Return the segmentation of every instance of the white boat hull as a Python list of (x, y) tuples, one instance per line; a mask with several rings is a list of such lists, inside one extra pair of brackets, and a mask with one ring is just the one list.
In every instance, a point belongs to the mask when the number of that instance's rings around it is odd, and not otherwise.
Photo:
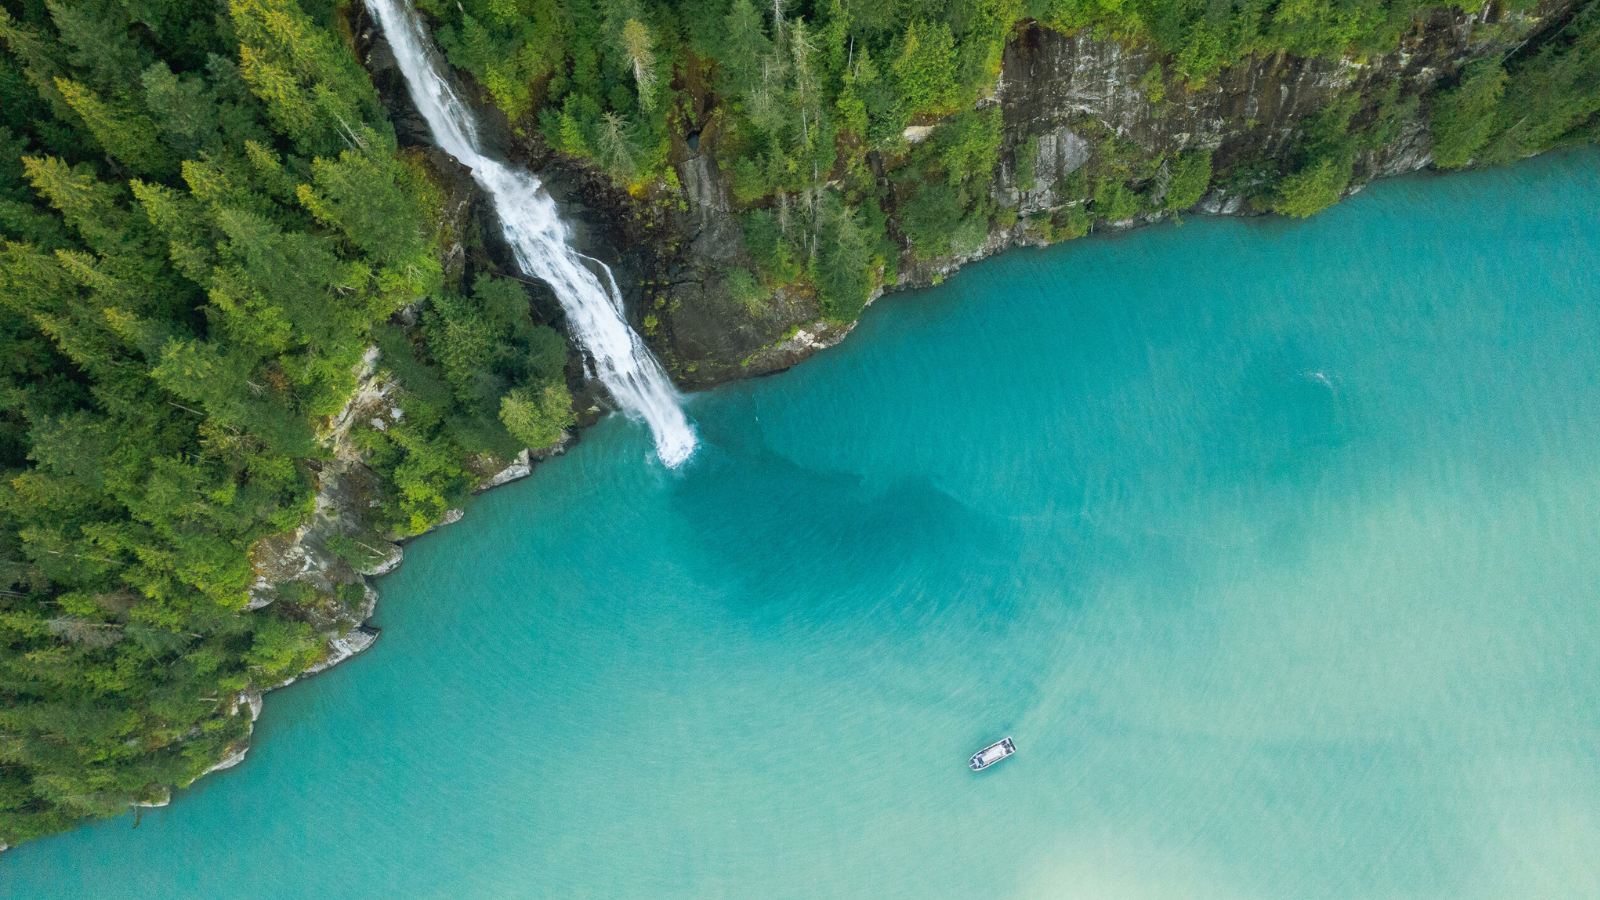
[(969, 767), (975, 771), (981, 771), (1017, 752), (1012, 740), (1009, 736), (975, 753), (969, 762)]

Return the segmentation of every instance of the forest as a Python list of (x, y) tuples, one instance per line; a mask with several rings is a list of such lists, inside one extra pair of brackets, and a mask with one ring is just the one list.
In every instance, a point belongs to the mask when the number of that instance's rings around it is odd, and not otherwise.
[[(357, 435), (386, 487), (382, 526), (399, 538), (430, 527), (478, 483), (465, 462), (472, 453), (507, 458), (553, 441), (568, 420), (565, 338), (531, 319), (521, 284), (481, 272), (471, 285), (450, 283), (440, 267), (439, 192), (414, 153), (403, 152), (332, 6), (287, 1), (7, 3), (0, 17), (0, 423), (0, 842), (13, 843), (160, 798), (213, 766), (249, 722), (235, 712), (242, 690), (272, 686), (298, 674), (322, 654), (325, 640), (285, 602), (247, 610), (253, 574), (247, 551), (260, 537), (297, 528), (311, 512), (318, 462), (328, 451), (318, 432), (350, 397), (364, 352), (375, 344), (405, 385), (403, 422)], [(388, 324), (397, 311), (424, 302), (417, 328)]]
[[(0, 843), (15, 843), (159, 799), (207, 771), (249, 727), (238, 698), (297, 676), (324, 653), (325, 639), (286, 601), (251, 610), (252, 546), (308, 520), (328, 446), (325, 429), (350, 398), (369, 347), (402, 387), (403, 420), (354, 435), (383, 487), (379, 530), (396, 539), (426, 531), (478, 484), (469, 461), (552, 445), (571, 422), (567, 340), (533, 315), (522, 283), (490, 269), (446, 271), (443, 187), (419, 150), (403, 146), (353, 48), (356, 8), (336, 0), (0, 0)], [(813, 289), (828, 317), (849, 322), (904, 258), (960, 253), (1008, 221), (987, 193), (999, 153), (999, 110), (977, 103), (993, 88), (1005, 43), (1024, 21), (1151, 45), (1163, 62), (1152, 91), (1200, 84), (1253, 53), (1366, 56), (1391, 51), (1423, 7), (1413, 0), (823, 0), (756, 4), (741, 0), (420, 0), (447, 58), (524, 132), (648, 202), (671, 202), (683, 188), (668, 161), (674, 133), (714, 136), (752, 264), (728, 280), (752, 304), (781, 284)], [(1438, 167), (1499, 163), (1596, 136), (1600, 89), (1600, 30), (1592, 1), (1510, 54), (1474, 63), (1431, 109)], [(1310, 120), (1294, 156), (1260, 181), (1253, 203), (1290, 215), (1308, 215), (1339, 198), (1361, 143), (1383, 139), (1381, 123), (1352, 130), (1353, 106), (1337, 103)], [(1055, 240), (1146, 210), (1190, 208), (1219, 176), (1205, 151), (1168, 159), (1172, 179), (1157, 200), (1132, 172), (1077, 184), (1083, 201), (1040, 226)], [(912, 124), (936, 125), (932, 139), (909, 147), (903, 133)]]

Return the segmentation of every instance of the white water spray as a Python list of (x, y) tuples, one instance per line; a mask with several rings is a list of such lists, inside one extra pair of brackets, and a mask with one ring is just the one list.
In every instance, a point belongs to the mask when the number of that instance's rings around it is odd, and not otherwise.
[(533, 174), (515, 171), (483, 154), (472, 114), (435, 67), (420, 19), (404, 0), (366, 0), (369, 7), (390, 42), (413, 99), (440, 147), (471, 169), (475, 181), (492, 197), (506, 238), (522, 271), (549, 283), (567, 314), (572, 335), (594, 360), (595, 373), (628, 415), (643, 418), (651, 428), (659, 458), (670, 468), (683, 463), (693, 452), (698, 441), (680, 406), (680, 397), (657, 361), (623, 318), (623, 303), (609, 269), (595, 261), (606, 272), (604, 285), (567, 241), (568, 234), (552, 199)]

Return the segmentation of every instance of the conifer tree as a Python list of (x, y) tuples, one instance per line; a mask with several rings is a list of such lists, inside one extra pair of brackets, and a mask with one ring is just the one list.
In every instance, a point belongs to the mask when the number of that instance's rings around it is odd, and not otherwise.
[(723, 76), (729, 92), (736, 95), (747, 94), (755, 88), (761, 77), (762, 63), (772, 52), (772, 44), (764, 30), (761, 16), (750, 0), (734, 0), (725, 20), (726, 36), (722, 58)]
[(116, 107), (103, 100), (92, 90), (79, 83), (63, 78), (56, 78), (55, 83), (65, 101), (82, 119), (99, 144), (136, 174), (161, 177), (171, 173), (172, 159), (160, 141), (157, 125), (148, 115), (133, 109)]
[(631, 64), (632, 73), (637, 88), (639, 105), (642, 110), (649, 111), (654, 103), (655, 80), (655, 61), (652, 51), (652, 39), (647, 27), (636, 19), (628, 19), (623, 27), (621, 36), (624, 50)]
[(901, 40), (899, 52), (893, 66), (898, 88), (904, 98), (907, 109), (912, 112), (942, 113), (951, 110), (957, 103), (957, 87), (955, 79), (955, 54), (954, 39), (945, 23), (930, 23), (919, 20), (908, 26)]

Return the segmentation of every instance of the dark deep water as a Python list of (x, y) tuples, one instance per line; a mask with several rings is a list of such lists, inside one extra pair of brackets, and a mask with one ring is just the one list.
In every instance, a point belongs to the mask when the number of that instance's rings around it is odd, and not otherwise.
[[(1486, 173), (1387, 182), (1309, 221), (1191, 221), (985, 261), (934, 290), (885, 298), (844, 344), (789, 373), (693, 398), (703, 449), (678, 473), (651, 462), (648, 430), (614, 418), (525, 482), (489, 493), (462, 522), (411, 545), (405, 567), (381, 583), (383, 640), (367, 655), (269, 698), (249, 760), (178, 795), (172, 804), (0, 854), (0, 897), (183, 898), (943, 900), (947, 898), (1600, 898), (1600, 154), (1587, 150)], [(968, 754), (1009, 733), (1020, 753), (982, 775), (966, 770)]]

